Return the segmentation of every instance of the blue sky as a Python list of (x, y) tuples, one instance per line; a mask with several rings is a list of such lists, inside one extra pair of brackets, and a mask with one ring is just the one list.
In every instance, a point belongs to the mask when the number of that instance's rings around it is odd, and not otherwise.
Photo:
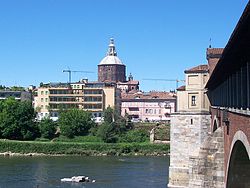
[(143, 80), (144, 78), (165, 79), (184, 79), (183, 71), (197, 65), (206, 63), (206, 49), (209, 44), (209, 39), (212, 39), (212, 47), (224, 47), (228, 40), (248, 1), (244, 0), (211, 0), (207, 1), (197, 0), (78, 0), (0, 0), (0, 85), (10, 86), (15, 85), (24, 86), (37, 85), (41, 82), (67, 82), (68, 74), (62, 73), (63, 69), (93, 71), (93, 74), (76, 73), (72, 74), (72, 80), (77, 82), (80, 78), (87, 77), (91, 80), (97, 80), (97, 65), (106, 54), (110, 36), (114, 37), (117, 51), (119, 57), (127, 67), (127, 75), (131, 72), (135, 79), (139, 80), (141, 89), (146, 91), (153, 90), (164, 90), (175, 89), (175, 82), (149, 81)]

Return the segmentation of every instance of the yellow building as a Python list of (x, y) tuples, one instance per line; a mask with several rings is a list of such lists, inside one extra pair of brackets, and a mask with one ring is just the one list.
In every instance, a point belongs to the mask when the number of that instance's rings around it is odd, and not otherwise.
[(186, 112), (193, 111), (191, 112), (198, 111), (209, 111), (209, 102), (205, 92), (206, 92), (205, 88), (204, 88), (206, 83), (207, 83), (209, 76), (208, 65), (200, 65), (187, 70), (186, 71), (185, 69), (186, 85), (181, 87), (177, 89), (177, 111), (180, 112)]
[(96, 121), (101, 121), (103, 111), (109, 106), (115, 108), (118, 113), (120, 113), (120, 107), (121, 109), (120, 100), (120, 90), (116, 88), (114, 84), (107, 83), (91, 82), (87, 82), (85, 79), (84, 81), (75, 83), (54, 83), (45, 84), (37, 89), (37, 95), (35, 98), (35, 108), (38, 113), (37, 119), (40, 120), (45, 117), (49, 117), (54, 120), (57, 120), (59, 111), (63, 109), (77, 108), (85, 110), (91, 112)]

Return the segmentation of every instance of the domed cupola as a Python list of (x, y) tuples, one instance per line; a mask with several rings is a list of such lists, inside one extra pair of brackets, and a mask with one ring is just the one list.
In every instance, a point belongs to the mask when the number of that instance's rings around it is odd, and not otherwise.
[(126, 67), (122, 62), (117, 56), (117, 53), (115, 47), (114, 40), (115, 39), (111, 38), (106, 57), (104, 57), (101, 61), (98, 66), (98, 81), (101, 82), (125, 82), (126, 80), (126, 75), (125, 73)]

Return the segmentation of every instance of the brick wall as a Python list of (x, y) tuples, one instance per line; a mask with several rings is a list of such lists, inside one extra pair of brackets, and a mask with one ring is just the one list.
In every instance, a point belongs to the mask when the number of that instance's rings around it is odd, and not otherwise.
[[(228, 168), (228, 161), (230, 157), (230, 154), (231, 144), (236, 133), (236, 132), (240, 130), (244, 132), (247, 137), (248, 141), (250, 141), (250, 120), (249, 116), (242, 114), (234, 112), (228, 112), (228, 121), (229, 119), (228, 125), (222, 121), (223, 117), (223, 112), (224, 111), (213, 108), (211, 108), (212, 121), (211, 126), (213, 126), (213, 123), (216, 116), (218, 120), (218, 126), (222, 126), (222, 127), (224, 131), (224, 151), (225, 179), (225, 183), (227, 179), (227, 172), (226, 172)], [(220, 116), (219, 118), (217, 117)]]

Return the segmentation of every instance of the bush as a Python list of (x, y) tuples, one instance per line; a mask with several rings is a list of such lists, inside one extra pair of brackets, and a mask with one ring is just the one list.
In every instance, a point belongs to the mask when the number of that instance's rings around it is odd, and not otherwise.
[(54, 121), (49, 118), (45, 118), (44, 120), (43, 118), (39, 124), (39, 127), (41, 135), (41, 137), (49, 139), (52, 139), (55, 135), (56, 129), (56, 125)]
[(168, 125), (161, 125), (155, 129), (155, 139), (158, 140), (170, 140), (170, 126)]
[(149, 138), (146, 131), (144, 130), (131, 130), (127, 132), (120, 137), (119, 142), (129, 142), (127, 143), (136, 142), (145, 142), (149, 140)]

